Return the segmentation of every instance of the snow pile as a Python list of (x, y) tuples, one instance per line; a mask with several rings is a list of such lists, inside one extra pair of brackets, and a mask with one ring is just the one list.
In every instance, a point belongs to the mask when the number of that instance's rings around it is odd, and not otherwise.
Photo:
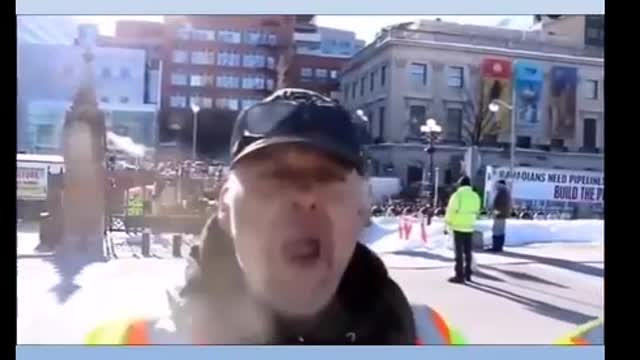
[[(519, 246), (534, 243), (561, 243), (592, 242), (600, 243), (604, 241), (604, 220), (515, 220), (507, 220), (506, 246)], [(492, 220), (480, 220), (476, 226), (476, 229), (483, 232), (485, 242), (491, 242), (491, 234)]]
[[(381, 253), (446, 249), (452, 249), (452, 236), (444, 234), (445, 226), (442, 219), (434, 219), (431, 225), (427, 226), (426, 221), (411, 217), (384, 217), (380, 218), (372, 218), (372, 223), (362, 234), (361, 241), (376, 252)], [(604, 241), (604, 220), (523, 220), (509, 219), (507, 225), (506, 246), (520, 246), (537, 243), (600, 243)], [(492, 220), (479, 220), (476, 226), (477, 231), (482, 231), (485, 244), (490, 244), (492, 235)]]

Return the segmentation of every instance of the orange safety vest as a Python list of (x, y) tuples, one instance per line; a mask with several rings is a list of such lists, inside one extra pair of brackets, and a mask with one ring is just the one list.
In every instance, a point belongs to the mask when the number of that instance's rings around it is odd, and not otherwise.
[[(132, 320), (109, 323), (97, 328), (88, 335), (86, 341), (88, 345), (151, 345), (163, 343), (156, 339), (154, 325), (155, 321), (148, 319), (138, 319)], [(415, 341), (415, 345), (461, 345), (466, 344), (466, 341), (460, 332), (450, 327), (439, 313), (430, 308), (427, 308), (428, 312), (425, 319), (416, 319), (420, 322), (417, 326), (419, 334)]]

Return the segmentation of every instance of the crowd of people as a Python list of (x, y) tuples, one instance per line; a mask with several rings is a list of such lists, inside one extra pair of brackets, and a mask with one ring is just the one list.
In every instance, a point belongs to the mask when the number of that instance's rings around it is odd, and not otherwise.
[(215, 161), (208, 161), (210, 162), (200, 161), (185, 160), (183, 161), (170, 161), (158, 162), (155, 167), (154, 170), (161, 178), (176, 178), (180, 176), (188, 177), (194, 179), (205, 179), (220, 174), (223, 170), (223, 164)]

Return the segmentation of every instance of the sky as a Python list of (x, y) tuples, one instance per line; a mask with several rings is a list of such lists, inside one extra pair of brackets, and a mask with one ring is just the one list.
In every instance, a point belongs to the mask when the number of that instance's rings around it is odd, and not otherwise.
[[(388, 16), (384, 15), (372, 16), (324, 16), (320, 15), (316, 17), (316, 25), (324, 27), (330, 27), (355, 32), (358, 39), (364, 40), (368, 43), (374, 40), (376, 34), (384, 27), (394, 24), (414, 21), (420, 19), (433, 19), (440, 18), (444, 21), (479, 25), (496, 26), (500, 25), (509, 28), (521, 29), (522, 30), (529, 28), (533, 23), (533, 16), (491, 16), (487, 15), (477, 16), (436, 16), (432, 15), (426, 16)], [(162, 16), (75, 16), (79, 21), (89, 23), (94, 23), (98, 25), (100, 29), (100, 33), (104, 35), (113, 35), (115, 31), (115, 23), (119, 20), (139, 20), (162, 21)]]

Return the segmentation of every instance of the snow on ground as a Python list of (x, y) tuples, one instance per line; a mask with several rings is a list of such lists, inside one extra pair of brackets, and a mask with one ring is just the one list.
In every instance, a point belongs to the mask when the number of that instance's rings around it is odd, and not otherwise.
[[(451, 249), (452, 244), (452, 234), (444, 235), (445, 225), (441, 219), (434, 219), (431, 225), (422, 224), (418, 218), (387, 217), (372, 218), (372, 224), (364, 231), (361, 241), (378, 253), (385, 253), (427, 250)], [(510, 247), (544, 243), (602, 243), (604, 239), (604, 220), (521, 220), (511, 219), (507, 221), (506, 246)], [(479, 220), (475, 229), (483, 232), (484, 244), (490, 244), (492, 235), (491, 230), (493, 220)], [(401, 237), (401, 233), (408, 233), (408, 236)]]
[[(603, 220), (508, 220), (505, 251), (511, 255), (474, 252), (474, 263), (481, 265), (500, 265), (536, 261), (529, 255), (532, 251), (539, 252), (541, 248), (549, 248), (548, 252), (557, 254), (569, 261), (588, 262), (603, 262)], [(379, 254), (389, 268), (421, 269), (430, 268), (450, 267), (454, 258), (452, 233), (444, 234), (445, 226), (441, 219), (435, 219), (431, 225), (421, 224), (419, 220), (414, 218), (384, 218), (372, 218), (372, 223), (363, 233), (361, 241)], [(475, 229), (483, 232), (483, 239), (486, 247), (491, 243), (491, 220), (479, 220)]]
[(91, 263), (78, 270), (77, 274), (68, 275), (49, 259), (23, 259), (18, 261), (18, 297), (17, 326), (18, 344), (39, 343), (58, 344), (81, 343), (87, 332), (104, 321), (125, 318), (129, 316), (159, 316), (167, 313), (166, 290), (183, 282), (185, 261), (178, 259), (126, 259), (100, 263)]

